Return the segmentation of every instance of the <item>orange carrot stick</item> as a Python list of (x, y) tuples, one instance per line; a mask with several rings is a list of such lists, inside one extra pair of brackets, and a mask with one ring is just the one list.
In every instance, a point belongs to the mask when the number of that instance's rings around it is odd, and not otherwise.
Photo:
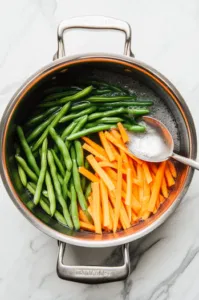
[(123, 143), (120, 133), (115, 129), (111, 129), (111, 131), (112, 135), (122, 143)]
[(95, 182), (91, 184), (93, 195), (93, 207), (92, 205), (93, 216), (95, 228), (95, 232), (100, 234), (102, 233), (101, 226), (101, 211), (100, 198), (99, 183), (97, 182)]
[(102, 144), (108, 157), (110, 161), (114, 161), (116, 159), (114, 155), (114, 153), (113, 153), (108, 141), (107, 141), (106, 137), (102, 131), (100, 133), (99, 131), (99, 136)]
[(118, 160), (118, 158), (120, 155), (114, 146), (110, 141), (109, 144), (109, 145), (114, 155), (116, 160)]
[(99, 180), (95, 175), (84, 167), (79, 167), (79, 173), (86, 177), (87, 178), (91, 181), (94, 182), (98, 182)]
[(122, 158), (122, 163), (123, 161), (124, 167), (125, 169), (130, 168), (128, 158), (126, 154), (123, 150), (120, 149), (120, 154)]
[(89, 219), (87, 217), (84, 212), (81, 208), (79, 208), (78, 213), (79, 213), (79, 217), (80, 221), (82, 221), (86, 223), (90, 223)]
[[(110, 167), (114, 169), (117, 169), (117, 162), (102, 161), (100, 161), (99, 164), (102, 168), (106, 167)], [(122, 169), (122, 173), (125, 174), (126, 174), (127, 171), (123, 168)]]
[(132, 172), (130, 168), (128, 168), (127, 171), (127, 190), (125, 202), (126, 205), (131, 206), (131, 202), (132, 190)]
[(168, 168), (168, 164), (165, 169), (165, 175), (168, 186), (169, 187), (173, 186), (175, 184), (175, 180), (174, 180), (169, 167)]
[(124, 146), (110, 133), (106, 131), (105, 134), (105, 135), (109, 141), (113, 144), (118, 148), (122, 150), (129, 156), (134, 159), (137, 163), (142, 164), (142, 161), (134, 156), (130, 151), (129, 153), (129, 150)]
[(176, 168), (173, 162), (169, 160), (167, 161), (169, 162), (167, 162), (171, 173), (174, 178), (178, 177), (177, 176), (177, 173)]
[(123, 127), (122, 123), (119, 122), (117, 125), (118, 128), (122, 138), (123, 142), (126, 143), (129, 141), (129, 138), (125, 128)]
[(107, 188), (103, 181), (101, 179), (100, 181), (100, 187), (101, 199), (103, 215), (103, 226), (105, 227), (109, 227), (110, 219), (109, 209), (108, 200), (108, 193)]
[(117, 180), (116, 195), (116, 199), (114, 213), (114, 217), (113, 232), (116, 232), (119, 218), (120, 211), (121, 205), (121, 200), (122, 182), (122, 161), (121, 156), (118, 160)]
[(82, 148), (86, 150), (92, 154), (96, 157), (100, 158), (102, 160), (107, 160), (106, 156), (103, 155), (96, 150), (87, 144), (85, 142), (82, 147)]
[(148, 207), (148, 211), (151, 212), (153, 212), (154, 211), (157, 200), (159, 197), (160, 190), (164, 174), (166, 163), (167, 162), (161, 162), (160, 165), (156, 174), (155, 180), (152, 189), (152, 191)]
[(142, 166), (143, 168), (145, 177), (148, 184), (150, 184), (152, 181), (152, 177), (147, 163), (145, 162), (143, 162)]
[(89, 223), (88, 223), (81, 221), (80, 222), (80, 228), (86, 230), (90, 231), (95, 232), (95, 226)]
[(132, 158), (128, 157), (129, 165), (132, 170), (132, 175), (133, 177), (137, 177), (136, 171), (134, 165)]
[(161, 189), (162, 195), (166, 198), (168, 198), (169, 193), (168, 190), (166, 180), (164, 175), (162, 182)]
[(165, 199), (160, 193), (160, 204), (162, 204), (165, 200)]
[(87, 156), (87, 159), (90, 164), (95, 171), (96, 172), (97, 172), (100, 177), (104, 182), (108, 188), (108, 189), (113, 190), (115, 189), (115, 187), (111, 179), (110, 178), (105, 172), (99, 165), (99, 164), (95, 159), (93, 156), (94, 155), (91, 155)]
[(107, 158), (108, 158), (106, 153), (104, 149), (102, 148), (104, 147), (102, 147), (87, 137), (82, 137), (83, 140), (94, 149), (99, 153)]
[(155, 163), (150, 163), (150, 167), (151, 169), (154, 174), (155, 175), (156, 175), (158, 168), (157, 164)]

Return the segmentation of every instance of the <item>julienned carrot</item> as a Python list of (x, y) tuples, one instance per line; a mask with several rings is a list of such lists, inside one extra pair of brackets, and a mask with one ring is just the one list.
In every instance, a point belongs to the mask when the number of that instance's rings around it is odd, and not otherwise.
[(116, 159), (112, 151), (108, 141), (107, 140), (103, 132), (101, 132), (103, 131), (99, 132), (99, 136), (102, 144), (108, 157), (111, 162), (115, 160)]
[(168, 198), (169, 193), (168, 190), (166, 180), (164, 175), (162, 182), (161, 189), (162, 195), (166, 198)]
[(132, 198), (132, 172), (130, 168), (128, 168), (127, 171), (127, 191), (125, 201), (127, 213), (130, 221), (131, 221), (131, 216), (132, 212), (131, 208)]
[(119, 218), (121, 205), (121, 200), (122, 182), (122, 161), (121, 156), (118, 160), (117, 181), (116, 193), (116, 197), (114, 213), (114, 217), (113, 232), (116, 232)]
[(127, 190), (125, 202), (126, 205), (131, 206), (131, 202), (132, 190), (132, 172), (130, 168), (128, 168), (127, 171)]
[(104, 147), (102, 147), (87, 137), (82, 137), (82, 139), (94, 149), (100, 153), (104, 156), (107, 156), (105, 150), (102, 148)]
[(99, 165), (98, 163), (93, 156), (94, 155), (91, 155), (87, 156), (87, 159), (90, 164), (95, 171), (96, 172), (97, 172), (100, 177), (104, 182), (108, 188), (108, 189), (113, 190), (115, 189), (115, 187), (111, 179), (110, 178)]
[(80, 222), (80, 228), (85, 230), (89, 230), (90, 231), (95, 232), (95, 226), (89, 223), (88, 223), (81, 221)]
[(153, 212), (155, 208), (156, 203), (159, 196), (159, 194), (165, 170), (166, 162), (161, 162), (160, 165), (156, 174), (155, 180), (153, 186), (151, 195), (148, 207), (148, 211), (151, 212)]
[(178, 177), (177, 176), (177, 172), (174, 164), (172, 161), (168, 160), (167, 163), (169, 167), (171, 173), (174, 178)]
[(132, 170), (132, 175), (133, 177), (137, 177), (136, 171), (134, 165), (133, 161), (131, 157), (128, 157), (129, 165)]
[(165, 199), (160, 193), (160, 204), (162, 204), (165, 200)]
[(110, 219), (108, 227), (109, 230), (112, 230), (113, 228), (114, 214), (112, 206), (109, 200), (108, 203), (109, 211)]
[(141, 209), (141, 204), (140, 203), (136, 198), (132, 192), (132, 197), (131, 195), (132, 199), (131, 208), (132, 208), (136, 215), (138, 215)]
[(86, 223), (90, 223), (91, 224), (89, 220), (82, 209), (79, 207), (78, 212), (79, 213), (79, 217), (80, 221), (82, 221)]
[(141, 180), (137, 178), (133, 178), (132, 181), (132, 183), (138, 186), (138, 187), (142, 187), (143, 185)]
[(86, 177), (88, 179), (93, 182), (98, 182), (99, 180), (95, 175), (84, 167), (79, 167), (79, 173)]
[(113, 154), (114, 154), (115, 159), (118, 160), (118, 158), (120, 155), (113, 144), (110, 142), (109, 141), (109, 145)]
[[(101, 161), (100, 160), (99, 165), (104, 168), (105, 167), (110, 167), (114, 169), (117, 169), (117, 162), (112, 162), (112, 163), (108, 161)], [(123, 167), (122, 172), (124, 174), (126, 174), (126, 171)]]
[(155, 163), (150, 163), (150, 167), (151, 169), (154, 174), (155, 175), (156, 175), (158, 168), (157, 164)]
[(152, 180), (151, 172), (150, 171), (147, 163), (145, 162), (143, 162), (142, 166), (143, 168), (145, 177), (148, 184), (150, 184)]
[(129, 138), (125, 128), (123, 127), (122, 123), (119, 122), (117, 125), (118, 128), (122, 138), (123, 142), (126, 143), (129, 141)]
[(124, 146), (110, 133), (106, 131), (105, 134), (105, 135), (110, 142), (118, 148), (122, 150), (129, 156), (135, 160), (138, 164), (142, 164), (142, 161), (134, 156), (130, 151), (129, 153), (129, 150)]
[(103, 181), (101, 179), (100, 182), (100, 189), (101, 199), (103, 215), (103, 226), (108, 228), (110, 223), (110, 217), (108, 201), (108, 193), (107, 188)]
[(93, 195), (92, 202), (93, 200), (92, 206), (93, 216), (95, 228), (95, 232), (100, 234), (102, 233), (101, 224), (101, 213), (100, 196), (99, 183), (97, 182), (95, 182), (91, 184)]
[(85, 143), (84, 143), (82, 147), (85, 151), (86, 150), (92, 154), (96, 157), (100, 158), (102, 160), (106, 160), (107, 158), (96, 150), (89, 145)]
[(123, 142), (120, 134), (116, 129), (111, 129), (111, 131), (112, 135), (122, 143)]
[(144, 194), (143, 193), (144, 184), (143, 175), (143, 170), (141, 165), (137, 164), (137, 178), (140, 183), (141, 181), (141, 186), (139, 186), (139, 201), (141, 202), (143, 198)]
[(174, 180), (169, 167), (168, 168), (168, 164), (165, 169), (165, 175), (168, 186), (169, 187), (173, 186), (175, 184), (175, 180)]
[(124, 166), (124, 168), (127, 168), (125, 169), (130, 168), (128, 158), (126, 154), (123, 150), (120, 149), (120, 154), (122, 158), (122, 162)]

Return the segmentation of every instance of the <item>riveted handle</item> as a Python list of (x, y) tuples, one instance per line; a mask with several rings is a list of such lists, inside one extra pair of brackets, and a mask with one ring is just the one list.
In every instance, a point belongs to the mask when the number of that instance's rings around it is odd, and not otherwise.
[(77, 17), (73, 18), (63, 21), (59, 24), (57, 33), (58, 41), (58, 49), (55, 55), (54, 54), (54, 59), (56, 59), (61, 58), (65, 56), (65, 50), (63, 36), (64, 32), (70, 29), (94, 29), (101, 30), (99, 29), (114, 30), (121, 31), (125, 33), (125, 38), (124, 55), (131, 56), (133, 56), (131, 50), (131, 28), (129, 24), (127, 22), (113, 18), (109, 17), (101, 16), (83, 16), (81, 17)]
[(122, 248), (123, 252), (124, 264), (121, 266), (114, 267), (98, 266), (74, 266), (64, 265), (63, 262), (64, 253), (66, 244), (60, 241), (59, 246), (59, 251), (57, 265), (57, 273), (60, 278), (71, 281), (82, 283), (96, 284), (103, 283), (112, 282), (126, 279), (130, 272), (129, 248), (129, 244), (125, 244)]

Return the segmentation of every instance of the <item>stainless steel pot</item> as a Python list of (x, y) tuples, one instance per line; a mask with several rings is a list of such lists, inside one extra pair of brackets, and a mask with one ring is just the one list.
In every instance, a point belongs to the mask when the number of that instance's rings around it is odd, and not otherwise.
[[(75, 18), (62, 22), (58, 28), (58, 50), (54, 57), (55, 61), (44, 67), (28, 79), (15, 94), (9, 103), (5, 111), (1, 122), (0, 143), (1, 162), (0, 165), (3, 182), (13, 202), (25, 217), (36, 227), (45, 233), (59, 241), (59, 250), (57, 268), (57, 273), (61, 278), (74, 281), (92, 283), (96, 283), (114, 281), (124, 279), (128, 276), (130, 269), (128, 250), (128, 243), (144, 236), (152, 231), (159, 226), (170, 216), (182, 199), (186, 192), (190, 184), (193, 174), (193, 170), (185, 166), (179, 165), (177, 182), (168, 199), (161, 207), (157, 213), (146, 221), (124, 231), (114, 234), (110, 233), (99, 235), (93, 233), (77, 232), (65, 228), (49, 217), (38, 208), (33, 211), (26, 206), (29, 200), (28, 196), (23, 190), (16, 172), (16, 167), (14, 159), (14, 151), (13, 146), (15, 135), (15, 124), (23, 120), (39, 99), (40, 91), (54, 82), (73, 81), (79, 76), (84, 78), (91, 75), (112, 82), (118, 82), (133, 87), (135, 82), (145, 87), (161, 100), (160, 104), (164, 106), (169, 112), (171, 118), (175, 119), (179, 137), (175, 142), (178, 147), (177, 151), (186, 156), (195, 159), (197, 151), (197, 144), (195, 128), (192, 117), (186, 104), (182, 97), (176, 89), (165, 77), (148, 65), (135, 59), (131, 51), (131, 29), (128, 23), (112, 18), (98, 16), (94, 17), (83, 17)], [(65, 56), (63, 37), (63, 32), (73, 28), (100, 29), (111, 29), (121, 31), (125, 33), (125, 40), (124, 55), (119, 55), (103, 53), (84, 54), (68, 57)], [(124, 266), (116, 267), (76, 266), (67, 266), (63, 264), (63, 259), (65, 244), (66, 243), (84, 247), (107, 247), (119, 245), (123, 245)]]

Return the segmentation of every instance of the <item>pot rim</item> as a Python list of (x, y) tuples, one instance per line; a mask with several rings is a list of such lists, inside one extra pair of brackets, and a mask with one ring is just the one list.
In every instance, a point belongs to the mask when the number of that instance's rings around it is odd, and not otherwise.
[(194, 172), (195, 171), (187, 166), (187, 175), (184, 187), (175, 200), (165, 212), (160, 217), (145, 228), (131, 235), (123, 237), (119, 237), (112, 240), (111, 239), (103, 240), (84, 240), (63, 234), (51, 228), (47, 225), (39, 220), (32, 212), (28, 210), (24, 203), (18, 197), (10, 181), (5, 161), (5, 135), (7, 126), (10, 120), (10, 113), (14, 110), (18, 97), (22, 98), (27, 91), (29, 89), (41, 79), (57, 69), (61, 68), (66, 65), (85, 62), (91, 60), (97, 60), (102, 59), (120, 63), (124, 62), (132, 64), (139, 69), (146, 70), (146, 73), (150, 73), (152, 77), (154, 77), (158, 83), (166, 87), (169, 94), (175, 96), (181, 104), (183, 108), (182, 115), (186, 110), (186, 116), (189, 120), (189, 124), (186, 124), (189, 135), (190, 145), (190, 158), (195, 159), (197, 154), (197, 140), (195, 126), (190, 112), (184, 100), (178, 91), (169, 80), (156, 70), (150, 66), (134, 58), (116, 54), (102, 53), (84, 53), (86, 54), (75, 55), (62, 58), (52, 62), (40, 69), (27, 79), (12, 97), (5, 110), (1, 121), (0, 132), (0, 154), (1, 158), (0, 163), (0, 169), (4, 185), (10, 197), (15, 205), (21, 212), (33, 225), (46, 234), (54, 238), (63, 242), (78, 246), (99, 248), (102, 247), (107, 247), (116, 246), (136, 240), (148, 234), (161, 225), (171, 214), (179, 204), (186, 193), (191, 182)]

